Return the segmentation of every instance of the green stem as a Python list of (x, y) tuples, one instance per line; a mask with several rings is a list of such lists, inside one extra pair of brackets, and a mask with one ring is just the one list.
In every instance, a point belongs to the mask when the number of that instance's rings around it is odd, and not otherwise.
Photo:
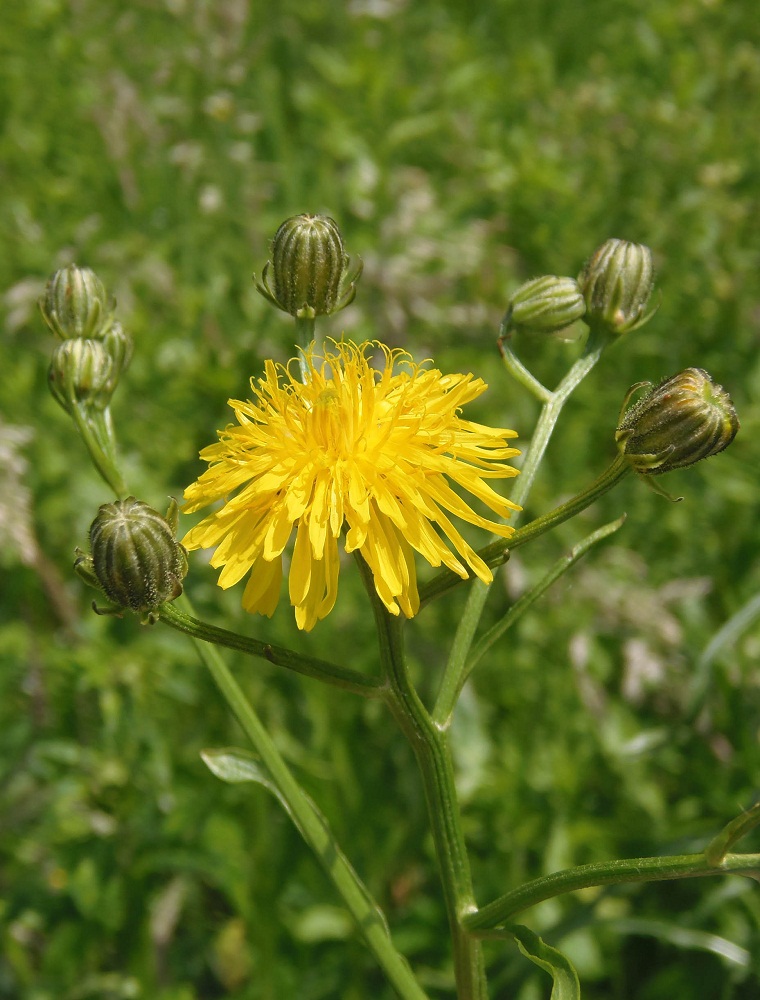
[(466, 675), (466, 662), (481, 616), (484, 603), (490, 588), (477, 578), (472, 583), (451, 647), (432, 714), (435, 724), (445, 729), (450, 726), (454, 709)]
[[(562, 408), (572, 392), (597, 363), (606, 344), (606, 340), (592, 328), (584, 353), (573, 365), (554, 391), (545, 400), (512, 497), (516, 504), (524, 505)], [(474, 580), (470, 588), (465, 608), (460, 620), (444, 673), (433, 716), (437, 724), (449, 724), (456, 695), (461, 689), (461, 680), (472, 643), (481, 618), (490, 587), (479, 580)], [(514, 536), (505, 540), (501, 552), (514, 546)], [(429, 599), (429, 592), (424, 590), (425, 599)]]
[(553, 393), (536, 379), (520, 360), (511, 348), (511, 332), (508, 325), (502, 322), (500, 333), (497, 343), (506, 369), (513, 378), (522, 385), (543, 404), (551, 401)]
[(503, 549), (507, 547), (511, 551), (533, 540), (563, 522), (570, 519), (587, 508), (616, 485), (631, 472), (632, 468), (622, 456), (618, 455), (604, 472), (588, 487), (570, 500), (544, 515), (540, 516), (518, 530), (501, 546), (499, 541), (483, 548), (479, 553), (486, 561), (503, 556)]
[(69, 411), (87, 448), (95, 468), (117, 497), (123, 498), (127, 496), (129, 492), (105, 441), (101, 440), (104, 429), (96, 422), (92, 422), (90, 410), (80, 403), (73, 401)]
[[(315, 338), (316, 317), (295, 317), (295, 321), (297, 336), (297, 343), (299, 347), (305, 350)], [(309, 371), (302, 354), (299, 354), (299, 362), (301, 373), (301, 378), (304, 383), (309, 379)]]
[[(632, 469), (621, 456), (617, 456), (610, 465), (590, 486), (570, 500), (544, 515), (519, 528), (507, 539), (500, 539), (485, 546), (478, 551), (478, 555), (492, 568), (504, 563), (511, 551), (533, 540), (559, 524), (577, 515), (618, 484)], [(447, 570), (438, 574), (420, 588), (420, 599), (423, 604), (447, 591), (462, 581), (460, 577)]]
[(548, 444), (562, 410), (570, 395), (590, 372), (597, 363), (608, 341), (592, 328), (583, 354), (571, 367), (565, 376), (543, 406), (512, 497), (513, 501), (522, 506), (526, 501)]
[(260, 641), (204, 622), (182, 612), (173, 604), (167, 603), (160, 608), (160, 620), (171, 627), (196, 639), (239, 651), (306, 676), (311, 677), (353, 693), (368, 697), (380, 697), (384, 695), (383, 682), (366, 676), (355, 670), (303, 655), (289, 649)]
[(315, 338), (316, 317), (295, 317), (295, 322), (297, 334), (297, 341), (300, 346), (306, 348)]
[(451, 935), (458, 1000), (487, 1000), (487, 987), (481, 946), (463, 927), (463, 918), (476, 910), (468, 858), (462, 830), (451, 755), (446, 733), (435, 726), (416, 692), (409, 676), (403, 649), (403, 622), (388, 613), (376, 593), (371, 572), (360, 556), (358, 561), (372, 604), (376, 622), (382, 663), (388, 682), (386, 702), (415, 754), (422, 778)]
[(356, 873), (339, 848), (326, 822), (293, 776), (257, 715), (214, 646), (196, 639), (196, 647), (228, 705), (252, 743), (269, 773), (280, 797), (286, 802), (292, 818), (304, 839), (315, 854), (351, 913), (369, 948), (402, 1000), (426, 1000), (426, 995), (419, 985), (406, 962), (393, 945), (384, 918)]
[(108, 461), (116, 467), (118, 462), (116, 448), (116, 442), (110, 407), (103, 409), (92, 409), (89, 415), (91, 424), (95, 430), (103, 451)]
[[(291, 817), (306, 843), (313, 851), (353, 917), (371, 952), (402, 1000), (428, 1000), (404, 958), (395, 948), (381, 911), (339, 847), (328, 825), (294, 777), (243, 692), (212, 643), (228, 646), (365, 696), (376, 696), (381, 693), (379, 684), (354, 671), (325, 662), (308, 658), (286, 649), (259, 642), (201, 622), (193, 616), (189, 599), (184, 594), (179, 600), (187, 609), (186, 613), (170, 603), (160, 609), (160, 620), (193, 638), (200, 656), (236, 718), (258, 753)], [(128, 491), (116, 467), (106, 456), (85, 414), (75, 406), (72, 413), (97, 469), (118, 495), (126, 496)], [(111, 420), (106, 417), (101, 430), (109, 433)]]
[(488, 931), (510, 920), (518, 913), (545, 900), (567, 892), (604, 885), (631, 883), (723, 874), (740, 874), (760, 879), (760, 854), (727, 854), (719, 864), (711, 863), (704, 853), (680, 856), (626, 859), (588, 864), (565, 870), (528, 882), (480, 909), (465, 919), (464, 923), (471, 932)]
[[(556, 562), (538, 584), (522, 595), (500, 620), (482, 636), (471, 652), (460, 680), (460, 689), (481, 658), (502, 635), (563, 575), (593, 546), (618, 530), (625, 521), (624, 515), (590, 534)], [(453, 712), (454, 703), (449, 706)]]

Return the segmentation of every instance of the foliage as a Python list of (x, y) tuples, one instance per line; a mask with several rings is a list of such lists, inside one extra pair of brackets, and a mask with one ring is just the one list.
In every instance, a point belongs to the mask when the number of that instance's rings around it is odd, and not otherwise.
[[(619, 402), (630, 384), (699, 364), (730, 389), (743, 427), (730, 453), (667, 480), (684, 504), (669, 504), (631, 479), (588, 511), (511, 559), (496, 585), (483, 624), (487, 627), (579, 537), (626, 510), (626, 527), (576, 568), (481, 662), (459, 708), (453, 734), (478, 899), (491, 899), (521, 880), (602, 858), (698, 850), (756, 794), (760, 760), (760, 633), (751, 614), (737, 635), (718, 631), (760, 591), (757, 509), (760, 284), (755, 120), (760, 112), (760, 50), (753, 4), (686, 0), (445, 3), (203, 0), (6, 0), (0, 44), (0, 235), (6, 377), (0, 383), (0, 557), (4, 580), (0, 610), (1, 999), (346, 997), (391, 996), (294, 829), (264, 789), (213, 782), (199, 753), (242, 739), (182, 636), (94, 615), (69, 567), (99, 504), (109, 499), (45, 384), (51, 342), (35, 310), (46, 275), (71, 260), (92, 266), (117, 295), (120, 317), (136, 338), (135, 357), (114, 399), (114, 416), (131, 490), (160, 509), (199, 474), (198, 453), (266, 358), (292, 355), (292, 327), (252, 290), (279, 222), (298, 211), (325, 211), (340, 221), (348, 251), (366, 261), (355, 303), (324, 327), (360, 338), (379, 336), (451, 371), (472, 371), (492, 386), (474, 416), (528, 433), (536, 417), (534, 401), (505, 378), (495, 344), (509, 292), (536, 273), (575, 274), (596, 244), (611, 236), (647, 243), (656, 252), (662, 301), (656, 319), (615, 346), (568, 406), (530, 500), (533, 517), (580, 489), (609, 462)], [(377, 707), (231, 654), (228, 661), (386, 913), (397, 942), (434, 996), (451, 989), (445, 930), (421, 793), (407, 749)], [(749, 880), (715, 879), (598, 890), (542, 904), (521, 917), (546, 943), (570, 955), (590, 1000), (755, 996), (760, 972), (760, 899)], [(349, 565), (330, 625), (297, 635), (288, 615), (251, 620), (196, 557), (187, 585), (203, 614), (261, 638), (326, 656), (338, 633), (357, 670), (376, 655), (361, 627), (365, 598)], [(465, 594), (453, 593), (425, 609), (407, 640), (421, 686), (433, 691)], [(548, 993), (544, 975), (501, 940), (486, 950), (495, 995), (527, 999)], [(531, 364), (550, 385), (578, 348), (548, 338), (524, 347)]]

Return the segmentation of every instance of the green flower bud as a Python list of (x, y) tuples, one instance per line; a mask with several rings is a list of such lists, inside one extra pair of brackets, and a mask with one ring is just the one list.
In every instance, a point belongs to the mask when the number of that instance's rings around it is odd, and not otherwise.
[(80, 554), (75, 565), (77, 572), (88, 582), (96, 584), (118, 608), (147, 613), (151, 616), (163, 603), (173, 600), (182, 593), (182, 581), (187, 571), (186, 551), (175, 537), (177, 507), (174, 500), (165, 518), (147, 504), (131, 496), (126, 499), (102, 505), (90, 529), (91, 558)]
[(101, 341), (78, 338), (64, 341), (57, 346), (53, 354), (48, 374), (49, 386), (52, 394), (63, 408), (70, 413), (76, 403), (86, 403), (102, 409), (108, 404), (113, 391), (113, 360)]
[(651, 250), (646, 246), (617, 239), (610, 239), (599, 247), (584, 266), (578, 280), (586, 301), (587, 309), (586, 322), (591, 326), (600, 326), (612, 334), (617, 335), (631, 331), (647, 322), (656, 310), (656, 306), (647, 312), (647, 308), (654, 285), (654, 271)]
[[(626, 412), (621, 413), (621, 420), (615, 436), (619, 451), (637, 472), (645, 474), (658, 474), (689, 466), (728, 447), (739, 429), (739, 421), (730, 396), (721, 386), (715, 383), (706, 371), (696, 368), (688, 368), (653, 387)], [(634, 391), (652, 383), (640, 383), (632, 388), (624, 404), (624, 410)]]
[(52, 331), (63, 340), (74, 338), (96, 338), (104, 335), (111, 323), (114, 302), (109, 298), (101, 281), (91, 269), (72, 264), (57, 271), (48, 280), (44, 294), (39, 302), (43, 318)]
[(363, 266), (361, 260), (350, 269), (350, 258), (345, 252), (341, 233), (334, 220), (327, 216), (303, 214), (286, 220), (278, 229), (272, 242), (271, 257), (263, 269), (261, 281), (256, 284), (257, 290), (274, 305), (296, 318), (312, 318), (333, 313), (347, 306), (355, 297), (355, 283), (359, 277)]
[(584, 297), (576, 280), (572, 278), (548, 275), (533, 279), (520, 286), (510, 300), (505, 322), (514, 329), (550, 333), (566, 328), (584, 315), (586, 308)]

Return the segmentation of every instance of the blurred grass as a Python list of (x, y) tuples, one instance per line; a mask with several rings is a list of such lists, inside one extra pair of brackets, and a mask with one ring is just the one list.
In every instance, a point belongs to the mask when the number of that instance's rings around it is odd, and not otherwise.
[[(136, 355), (113, 407), (129, 482), (136, 494), (160, 507), (198, 474), (197, 452), (227, 420), (226, 398), (243, 394), (265, 357), (290, 357), (292, 328), (254, 294), (250, 273), (261, 269), (278, 222), (299, 211), (333, 214), (366, 266), (355, 304), (324, 329), (401, 344), (445, 369), (476, 371), (492, 386), (473, 415), (529, 436), (536, 406), (501, 373), (494, 337), (509, 294), (521, 280), (542, 273), (574, 274), (596, 245), (611, 236), (646, 242), (657, 255), (662, 304), (653, 322), (614, 348), (567, 408), (533, 493), (529, 512), (538, 513), (580, 488), (608, 462), (619, 403), (631, 382), (704, 366), (733, 393), (743, 428), (728, 454), (666, 480), (686, 502), (672, 506), (633, 481), (511, 562), (495, 586), (484, 625), (584, 532), (626, 510), (629, 521), (613, 543), (595, 552), (483, 661), (463, 699), (455, 734), (478, 899), (486, 901), (520, 880), (591, 859), (697, 849), (756, 795), (760, 770), (760, 637), (756, 619), (699, 672), (696, 665), (716, 632), (760, 590), (757, 482), (760, 379), (760, 172), (755, 125), (760, 114), (760, 27), (754, 3), (713, 0), (446, 3), (360, 0), (351, 3), (160, 0), (5, 0), (0, 50), (0, 270), (5, 368), (0, 384), (0, 718), (1, 996), (14, 1000), (385, 997), (387, 990), (288, 822), (262, 792), (218, 786), (199, 762), (199, 749), (241, 740), (187, 644), (162, 630), (91, 616), (88, 595), (70, 573), (72, 552), (106, 494), (45, 385), (51, 342), (35, 310), (47, 274), (71, 260), (94, 267), (118, 298), (121, 319), (136, 337)], [(399, 944), (436, 996), (450, 987), (448, 950), (420, 792), (408, 750), (379, 710), (241, 659), (233, 665), (364, 877), (385, 907)], [(577, 962), (588, 998), (748, 1000), (758, 993), (760, 902), (751, 882), (697, 881), (599, 892), (543, 904), (525, 920)], [(249, 619), (196, 557), (188, 587), (211, 620), (324, 654), (339, 640), (367, 670), (375, 660), (359, 583), (347, 566), (336, 612), (310, 636), (297, 635), (284, 606), (273, 622)], [(464, 595), (457, 592), (432, 606), (407, 631), (422, 689), (432, 693)], [(548, 985), (502, 944), (487, 946), (495, 997), (543, 997)], [(662, 926), (712, 933), (746, 949), (751, 967), (688, 946)], [(543, 380), (558, 378), (578, 348), (553, 342), (520, 346)], [(649, 921), (650, 933), (619, 930), (633, 916)]]

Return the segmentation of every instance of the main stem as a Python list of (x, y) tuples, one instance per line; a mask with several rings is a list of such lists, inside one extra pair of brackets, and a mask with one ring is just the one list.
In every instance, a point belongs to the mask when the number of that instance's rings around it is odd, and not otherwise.
[(416, 692), (409, 676), (403, 649), (403, 622), (388, 613), (377, 596), (371, 573), (360, 557), (359, 563), (372, 604), (377, 626), (382, 664), (388, 685), (386, 702), (415, 754), (421, 774), (436, 853), (451, 936), (458, 1000), (487, 1000), (488, 994), (481, 944), (463, 927), (463, 919), (476, 910), (468, 857), (460, 820), (452, 759), (446, 733), (435, 725)]

